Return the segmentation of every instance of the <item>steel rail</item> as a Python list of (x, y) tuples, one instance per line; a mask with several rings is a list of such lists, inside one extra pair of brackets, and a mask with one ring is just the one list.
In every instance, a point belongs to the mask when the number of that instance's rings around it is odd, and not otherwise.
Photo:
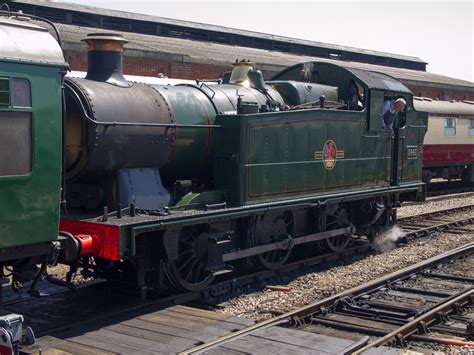
[(434, 266), (462, 256), (474, 253), (474, 242), (472, 242), (439, 255), (403, 269), (382, 277), (363, 285), (355, 287), (298, 309), (283, 314), (274, 318), (257, 323), (232, 333), (223, 336), (180, 353), (181, 354), (187, 354), (200, 353), (217, 347), (236, 339), (275, 325), (288, 324), (293, 321), (310, 316), (315, 313), (319, 313), (323, 309), (327, 309), (333, 307), (337, 300), (347, 297), (354, 297), (372, 291), (376, 290), (389, 284), (406, 278), (412, 275)]
[(472, 286), (467, 289), (460, 292), (454, 295), (422, 315), (416, 318), (404, 325), (392, 331), (375, 341), (353, 352), (353, 354), (360, 354), (368, 349), (384, 345), (390, 342), (396, 341), (400, 342), (411, 335), (415, 334), (419, 329), (418, 325), (424, 323), (428, 326), (436, 321), (439, 316), (439, 314), (448, 315), (454, 312), (456, 307), (463, 307), (471, 303), (474, 292), (474, 286)]
[[(465, 226), (474, 223), (474, 217), (469, 217), (459, 220), (451, 221), (430, 226), (426, 227), (423, 227), (413, 231), (408, 231), (402, 239), (406, 240), (419, 238), (420, 236), (424, 236), (429, 235), (435, 233), (448, 232), (460, 226)], [(403, 224), (402, 227), (403, 229)]]
[(465, 210), (474, 209), (474, 204), (470, 204), (470, 205), (461, 206), (445, 209), (429, 212), (418, 214), (411, 216), (409, 216), (397, 218), (397, 224), (403, 223), (403, 222), (415, 219), (417, 219), (429, 217), (437, 217), (442, 215), (446, 215), (462, 212)]

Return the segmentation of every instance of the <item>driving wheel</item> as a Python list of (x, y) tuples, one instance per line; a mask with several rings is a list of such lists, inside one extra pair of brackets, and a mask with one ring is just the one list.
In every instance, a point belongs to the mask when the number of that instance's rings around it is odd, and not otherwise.
[[(283, 241), (290, 239), (293, 232), (293, 218), (291, 212), (286, 212), (282, 214), (268, 214), (259, 219), (256, 223), (255, 230), (255, 246), (263, 245)], [(256, 255), (258, 262), (264, 267), (268, 269), (276, 269), (282, 266), (288, 259), (291, 253), (291, 248), (285, 249), (276, 249)]]
[[(326, 230), (333, 230), (346, 227), (350, 225), (348, 209), (342, 204), (340, 202), (339, 204), (329, 205), (327, 211), (326, 226)], [(325, 246), (330, 250), (334, 252), (340, 252), (347, 248), (350, 242), (351, 238), (349, 234), (345, 234), (325, 239), (323, 242)]]
[(209, 227), (206, 225), (199, 225), (197, 226), (185, 227), (179, 232), (178, 249), (178, 258), (170, 263), (169, 269), (172, 280), (183, 289), (191, 291), (199, 291), (211, 284), (214, 279), (213, 273), (206, 269), (208, 258), (208, 231)]

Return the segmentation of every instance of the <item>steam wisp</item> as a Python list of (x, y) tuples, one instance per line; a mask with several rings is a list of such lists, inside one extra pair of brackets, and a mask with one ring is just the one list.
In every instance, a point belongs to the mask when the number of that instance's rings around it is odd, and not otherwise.
[(396, 225), (382, 232), (377, 236), (373, 242), (373, 246), (376, 251), (381, 253), (389, 251), (395, 249), (398, 240), (404, 237), (406, 235), (400, 227)]

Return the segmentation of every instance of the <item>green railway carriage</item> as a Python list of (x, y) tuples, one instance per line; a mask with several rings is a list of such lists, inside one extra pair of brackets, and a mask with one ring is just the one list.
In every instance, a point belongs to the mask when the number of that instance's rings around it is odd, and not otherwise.
[[(68, 278), (80, 267), (93, 270), (98, 275), (133, 279), (145, 292), (148, 288), (162, 289), (171, 283), (188, 290), (200, 290), (220, 275), (244, 265), (277, 268), (302, 249), (316, 253), (326, 250), (340, 251), (347, 247), (355, 235), (376, 238), (379, 232), (396, 222), (396, 209), (402, 201), (422, 199), (425, 186), (421, 180), (422, 145), (427, 123), (427, 113), (414, 111), (412, 94), (402, 83), (387, 75), (318, 62), (304, 63), (288, 68), (266, 83), (250, 62), (235, 62), (233, 72), (225, 73), (220, 83), (200, 82), (174, 86), (128, 82), (122, 74), (122, 51), (126, 40), (119, 35), (91, 34), (84, 40), (88, 47), (88, 72), (85, 78), (62, 78), (67, 67), (59, 46), (45, 30), (38, 26), (3, 17), (0, 21), (0, 233), (1, 263), (14, 265), (14, 277), (19, 281), (44, 277), (46, 262), (60, 262), (72, 266)], [(407, 107), (397, 115), (393, 129), (382, 129), (383, 100), (403, 97)], [(65, 196), (64, 208), (60, 217), (61, 196)], [(43, 266), (38, 273), (34, 266), (41, 262)]]
[[(57, 240), (59, 217), (61, 186), (62, 148), (62, 94), (61, 87), (62, 77), (67, 67), (59, 45), (44, 28), (35, 25), (1, 17), (0, 22), (0, 247), (0, 262), (8, 264), (12, 260), (21, 259), (26, 265), (29, 257), (48, 256), (52, 250), (51, 242)], [(23, 271), (32, 270), (39, 259), (31, 259), (30, 266)]]

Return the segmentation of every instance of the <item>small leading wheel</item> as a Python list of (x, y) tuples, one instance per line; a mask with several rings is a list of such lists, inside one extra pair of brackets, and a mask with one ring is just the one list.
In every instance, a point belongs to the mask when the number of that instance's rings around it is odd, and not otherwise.
[(199, 225), (197, 226), (185, 227), (180, 231), (178, 245), (178, 258), (170, 263), (169, 268), (171, 277), (174, 282), (183, 289), (190, 291), (199, 291), (211, 284), (214, 279), (213, 273), (206, 269), (208, 254), (208, 231), (209, 227), (206, 225)]
[[(347, 209), (343, 204), (339, 203), (334, 205), (328, 206), (326, 224), (326, 230), (333, 230), (346, 227), (350, 225), (349, 216)], [(328, 249), (334, 252), (340, 252), (346, 249), (349, 244), (351, 240), (351, 236), (347, 234), (337, 236), (325, 239), (324, 244)]]
[[(288, 240), (293, 233), (293, 218), (291, 212), (286, 212), (282, 214), (268, 214), (261, 219), (258, 220), (255, 227), (255, 246), (263, 245)], [(257, 256), (258, 262), (264, 267), (268, 269), (277, 269), (283, 265), (288, 259), (291, 253), (291, 248), (286, 249), (277, 249), (262, 253)]]

